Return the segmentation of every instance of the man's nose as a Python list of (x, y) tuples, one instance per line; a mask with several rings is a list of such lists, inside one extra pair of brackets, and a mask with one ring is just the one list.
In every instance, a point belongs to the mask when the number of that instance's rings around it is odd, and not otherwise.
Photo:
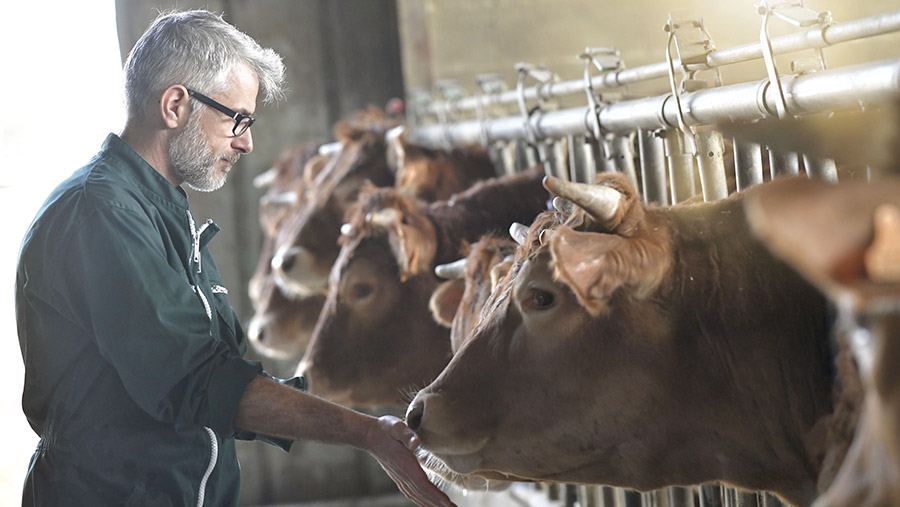
[(253, 149), (252, 131), (249, 129), (240, 136), (232, 138), (232, 148), (244, 154), (249, 154)]

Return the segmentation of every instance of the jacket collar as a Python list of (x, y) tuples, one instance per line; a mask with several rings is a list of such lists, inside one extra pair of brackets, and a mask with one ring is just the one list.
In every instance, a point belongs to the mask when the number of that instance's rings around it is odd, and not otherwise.
[(163, 199), (180, 208), (188, 209), (188, 200), (186, 192), (179, 186), (174, 186), (149, 164), (116, 134), (110, 133), (102, 145), (101, 153), (120, 159), (132, 169), (128, 174), (138, 183)]

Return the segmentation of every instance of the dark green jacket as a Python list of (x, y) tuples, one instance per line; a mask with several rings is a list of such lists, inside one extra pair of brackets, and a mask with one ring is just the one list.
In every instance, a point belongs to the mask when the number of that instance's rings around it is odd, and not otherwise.
[(237, 504), (240, 477), (233, 438), (255, 438), (233, 428), (237, 405), (248, 383), (263, 371), (259, 364), (242, 359), (248, 345), (207, 245), (219, 228), (211, 222), (195, 223), (184, 190), (170, 184), (117, 136), (110, 135), (97, 156), (53, 191), (27, 231), (19, 255), (16, 285), (16, 312), (19, 341), (25, 365), (24, 412), (41, 439), (27, 472), (23, 505), (134, 506), (220, 506)]

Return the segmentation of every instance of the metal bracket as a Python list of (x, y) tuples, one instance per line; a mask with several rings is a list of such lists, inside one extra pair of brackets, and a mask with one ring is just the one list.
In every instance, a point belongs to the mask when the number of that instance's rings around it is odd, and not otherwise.
[[(685, 138), (684, 148), (692, 155), (696, 152), (696, 130), (685, 122), (683, 108), (681, 100), (681, 93), (688, 91), (695, 91), (707, 87), (706, 82), (693, 79), (695, 72), (689, 71), (687, 65), (706, 65), (709, 53), (715, 50), (715, 46), (703, 24), (702, 19), (694, 18), (692, 12), (687, 10), (669, 12), (669, 20), (663, 29), (669, 34), (666, 46), (666, 60), (668, 64), (668, 74), (671, 93), (676, 105), (678, 126)], [(673, 43), (678, 53), (682, 76), (680, 87), (676, 82), (674, 58), (672, 49)], [(721, 78), (717, 70), (717, 84), (721, 84)]]
[[(774, 87), (776, 94), (776, 110), (778, 117), (782, 119), (793, 116), (788, 110), (783, 88), (780, 82), (778, 71), (774, 59), (774, 54), (768, 31), (768, 22), (772, 15), (796, 27), (808, 27), (816, 25), (820, 25), (822, 29), (833, 23), (830, 11), (817, 12), (807, 8), (803, 4), (803, 0), (774, 2), (769, 4), (766, 0), (762, 0), (756, 5), (757, 11), (763, 20), (760, 32), (760, 43), (770, 85)], [(792, 70), (796, 73), (804, 73), (816, 70), (809, 62), (795, 61), (792, 65)], [(820, 69), (824, 70), (827, 67), (822, 49), (816, 48)]]
[(466, 96), (465, 90), (457, 80), (447, 79), (436, 81), (434, 88), (442, 97), (442, 107), (438, 108), (438, 120), (442, 129), (444, 142), (447, 149), (451, 148), (453, 144), (450, 134), (450, 126), (451, 116), (454, 120), (458, 115), (458, 111), (454, 108), (454, 104), (462, 98)]
[(595, 140), (600, 140), (602, 135), (602, 130), (600, 120), (600, 105), (598, 100), (594, 93), (591, 77), (591, 64), (602, 72), (622, 69), (624, 66), (619, 56), (619, 52), (615, 47), (601, 48), (593, 48), (587, 47), (584, 52), (576, 56), (585, 61), (584, 76), (584, 86), (589, 106), (590, 116), (588, 130)]
[(545, 68), (544, 66), (536, 67), (530, 63), (520, 62), (514, 66), (518, 74), (517, 87), (517, 94), (519, 108), (523, 118), (526, 135), (526, 139), (530, 145), (536, 146), (538, 139), (537, 133), (534, 128), (531, 122), (531, 114), (541, 114), (545, 101), (541, 94), (539, 89), (536, 95), (538, 103), (533, 111), (529, 111), (526, 104), (525, 97), (524, 82), (527, 77), (531, 77), (539, 82), (543, 85), (559, 81), (559, 77)]
[(492, 73), (477, 75), (475, 79), (477, 84), (485, 93), (476, 99), (476, 115), (480, 128), (480, 138), (484, 147), (488, 148), (490, 144), (487, 125), (487, 114), (486, 110), (489, 105), (488, 102), (493, 100), (501, 93), (505, 92), (508, 88), (507, 84), (499, 74)]

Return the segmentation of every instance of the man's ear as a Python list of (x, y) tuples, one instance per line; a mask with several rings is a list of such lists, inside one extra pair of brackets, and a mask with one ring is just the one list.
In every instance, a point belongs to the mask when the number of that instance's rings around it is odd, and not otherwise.
[(190, 97), (186, 88), (182, 85), (172, 85), (163, 91), (160, 99), (159, 108), (160, 117), (164, 125), (170, 129), (176, 129), (186, 124), (191, 111), (190, 102)]

